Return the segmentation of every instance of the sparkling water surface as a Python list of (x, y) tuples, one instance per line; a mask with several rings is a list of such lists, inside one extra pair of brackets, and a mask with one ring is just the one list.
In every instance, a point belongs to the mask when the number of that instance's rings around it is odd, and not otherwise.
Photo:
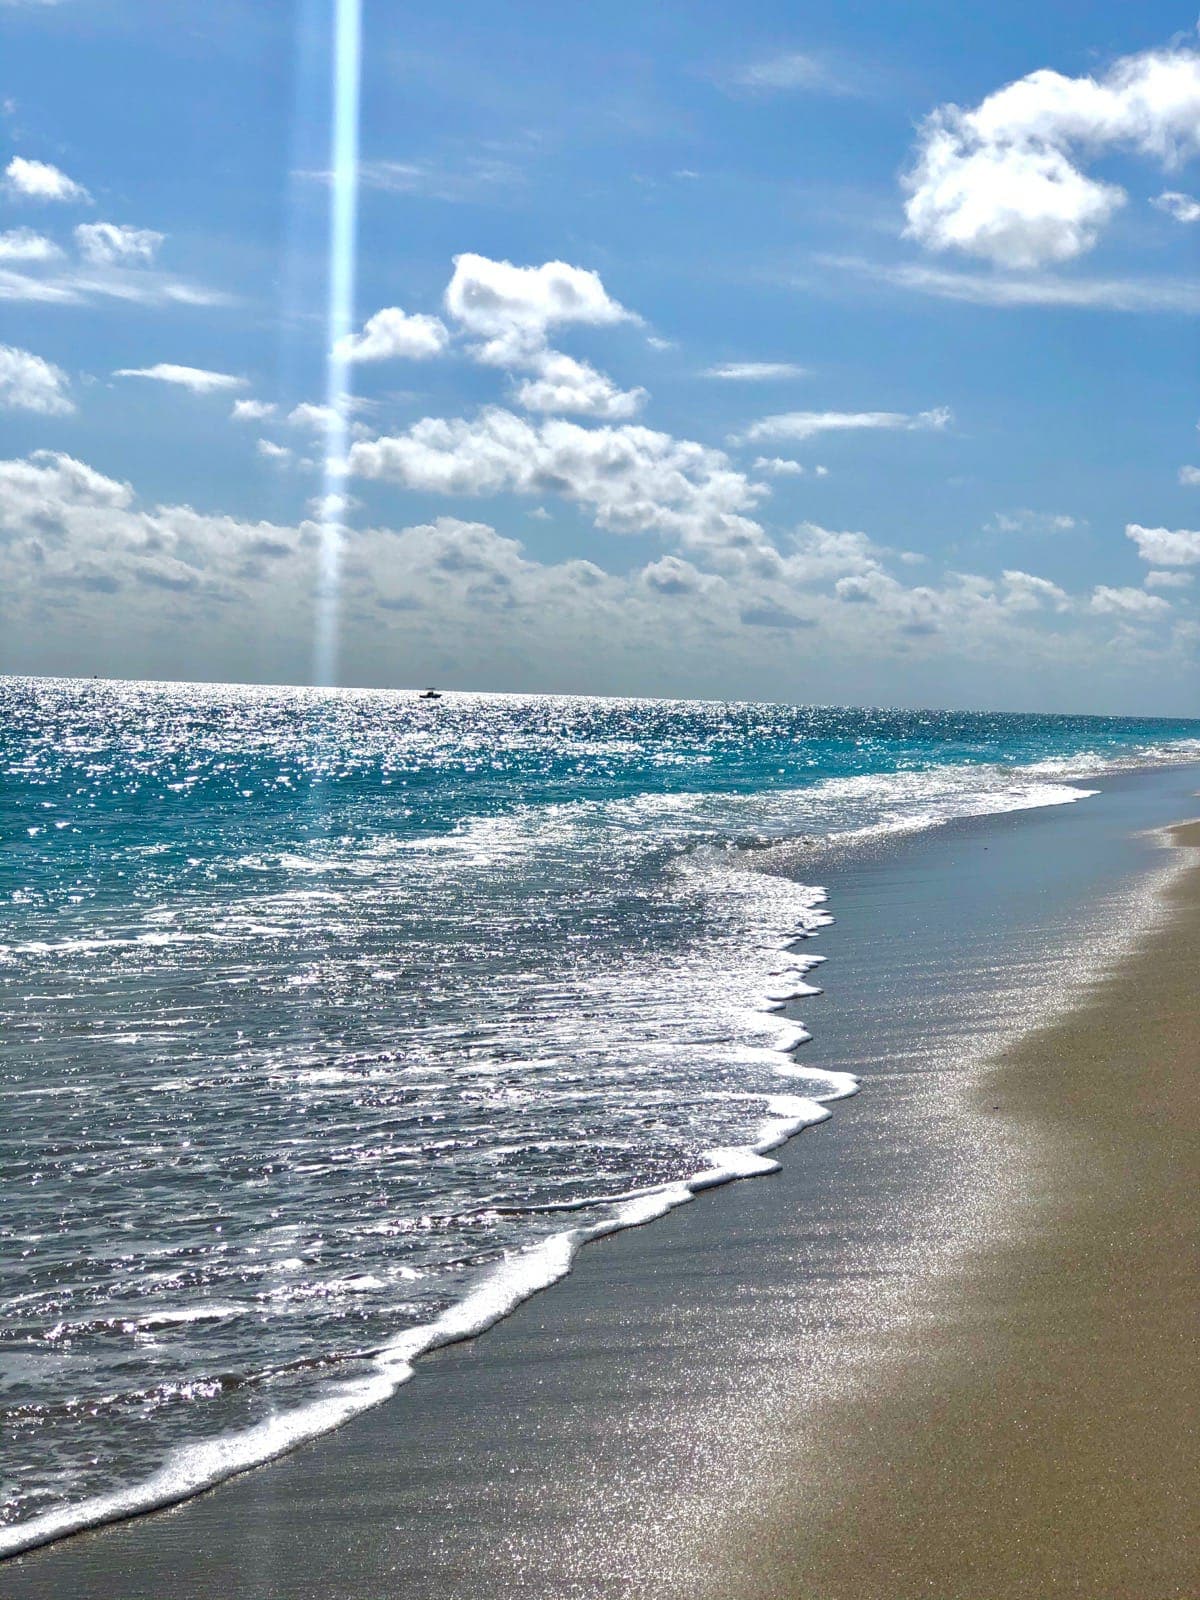
[(805, 1030), (779, 1008), (812, 992), (825, 905), (820, 885), (778, 875), (768, 845), (798, 838), (855, 841), (974, 815), (1081, 799), (1091, 773), (1197, 757), (1197, 723), (453, 694), (425, 703), (411, 694), (3, 679), (0, 683), (0, 1185), (6, 1260), (0, 1286), (1, 1549), (198, 1486), (389, 1393), (434, 1327), (469, 1332), (561, 1272), (586, 1232), (636, 1220), (688, 1197), (683, 1184), (765, 1169), (762, 1153), (849, 1087), (796, 1055)]

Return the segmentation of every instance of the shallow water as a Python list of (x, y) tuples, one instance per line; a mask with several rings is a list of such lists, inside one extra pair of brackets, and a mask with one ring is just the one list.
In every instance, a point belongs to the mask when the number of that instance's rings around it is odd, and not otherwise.
[(1, 1066), (6, 1100), (0, 1183), (13, 1260), (0, 1302), (0, 1395), (6, 1438), (2, 1549), (209, 1481), (388, 1394), (428, 1342), (485, 1324), (567, 1268), (580, 1238), (685, 1201), (695, 1183), (768, 1167), (761, 1151), (818, 1115), (850, 1082), (795, 1059), (805, 1031), (777, 1009), (821, 980), (810, 939), (832, 911), (792, 845), (788, 878), (765, 845), (804, 839), (849, 847), (962, 817), (1074, 802), (1100, 770), (1196, 757), (1197, 724), (453, 695), (433, 705), (391, 694), (6, 680), (0, 687)]

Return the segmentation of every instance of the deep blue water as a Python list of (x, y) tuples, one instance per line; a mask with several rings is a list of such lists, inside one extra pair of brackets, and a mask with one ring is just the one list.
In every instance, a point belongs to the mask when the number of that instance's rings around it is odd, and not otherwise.
[(11, 1263), (0, 1286), (0, 1402), (5, 1436), (0, 1547), (188, 1490), (389, 1394), (430, 1341), (481, 1326), (566, 1269), (581, 1238), (682, 1203), (697, 1183), (767, 1168), (769, 1146), (826, 1111), (848, 1082), (803, 1066), (803, 1028), (779, 1012), (819, 983), (820, 884), (780, 875), (772, 842), (876, 839), (965, 817), (1083, 800), (1096, 772), (1197, 758), (1200, 723), (465, 695), (425, 703), (403, 694), (0, 679), (0, 1082), (0, 1189)]

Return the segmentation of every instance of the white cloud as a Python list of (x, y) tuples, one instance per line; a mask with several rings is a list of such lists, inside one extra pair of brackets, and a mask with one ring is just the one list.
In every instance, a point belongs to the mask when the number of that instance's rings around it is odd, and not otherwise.
[(1004, 307), (1042, 306), (1142, 313), (1162, 312), (1191, 314), (1200, 311), (1200, 280), (1161, 278), (1091, 279), (1084, 277), (1064, 277), (1049, 273), (1022, 274), (978, 273), (939, 269), (911, 263), (881, 265), (853, 258), (825, 258), (821, 261), (900, 288), (970, 304)]
[(1069, 260), (1091, 249), (1102, 230), (1128, 198), (1120, 186), (1087, 176), (1075, 163), (1078, 154), (1123, 146), (1168, 166), (1200, 149), (1200, 55), (1185, 46), (1131, 56), (1116, 62), (1103, 78), (1070, 78), (1052, 70), (1038, 70), (989, 96), (972, 111), (945, 104), (926, 119), (915, 164), (905, 178), (907, 234), (933, 250), (955, 249), (986, 258), (1006, 268), (1028, 268)]
[(754, 461), (752, 470), (776, 476), (802, 476), (827, 477), (830, 469), (822, 465), (809, 466), (788, 458), (758, 456)]
[(0, 345), (0, 406), (9, 409), (21, 409), (44, 415), (60, 415), (72, 413), (76, 409), (66, 392), (68, 384), (67, 374), (55, 365), (27, 351), (7, 345)]
[(1186, 465), (1179, 468), (1178, 478), (1181, 485), (1193, 487), (1200, 486), (1200, 468), (1194, 466)]
[[(370, 160), (359, 163), (358, 180), (362, 188), (393, 194), (418, 195), (450, 203), (487, 200), (495, 191), (517, 187), (523, 180), (522, 171), (510, 161), (490, 154), (469, 156), (457, 164), (424, 160)], [(333, 174), (328, 170), (297, 171), (294, 176), (306, 180), (330, 184)]]
[(277, 406), (273, 403), (265, 402), (254, 399), (239, 399), (234, 401), (230, 415), (233, 420), (242, 421), (261, 421), (273, 417), (277, 411)]
[(41, 161), (17, 156), (10, 160), (4, 174), (4, 187), (11, 197), (42, 202), (85, 202), (91, 200), (88, 191), (55, 166)]
[(350, 451), (350, 470), (366, 477), (387, 479), (421, 491), (465, 496), (509, 492), (538, 496), (552, 492), (589, 509), (600, 526), (620, 533), (654, 532), (690, 543), (736, 547), (760, 544), (763, 530), (746, 515), (764, 492), (733, 468), (723, 452), (634, 425), (585, 428), (557, 417), (534, 423), (502, 408), (488, 408), (473, 420), (425, 418), (401, 435), (356, 443)]
[(225, 373), (170, 363), (158, 363), (149, 367), (137, 369), (117, 369), (113, 376), (143, 378), (185, 388), (197, 394), (205, 394), (232, 390), (245, 386), (247, 380), (242, 377)]
[(1037, 610), (1047, 605), (1058, 611), (1066, 610), (1070, 604), (1069, 596), (1062, 588), (1047, 580), (1020, 570), (1007, 570), (1002, 574), (1006, 588), (1006, 600), (1010, 608), (1018, 610)]
[(1177, 570), (1164, 570), (1152, 569), (1145, 574), (1144, 585), (1147, 589), (1164, 588), (1185, 588), (1191, 586), (1193, 582), (1193, 575), (1188, 572)]
[(845, 93), (848, 89), (844, 79), (824, 57), (797, 51), (785, 51), (747, 64), (724, 76), (723, 81), (731, 87), (756, 93), (770, 93), (794, 90), (811, 90), (829, 93)]
[(948, 407), (936, 409), (916, 414), (889, 412), (790, 412), (766, 417), (752, 424), (741, 437), (748, 441), (779, 439), (805, 440), (827, 432), (871, 430), (941, 430), (953, 420)]
[(732, 381), (765, 381), (777, 379), (798, 378), (809, 376), (809, 369), (789, 362), (732, 362), (715, 365), (704, 370), (700, 375), (708, 378)]
[(1163, 567), (1177, 567), (1200, 563), (1200, 531), (1184, 530), (1170, 530), (1164, 527), (1150, 528), (1130, 523), (1126, 528), (1126, 535), (1136, 544), (1141, 558), (1152, 565)]
[(86, 260), (95, 265), (104, 266), (151, 265), (165, 236), (155, 230), (102, 222), (90, 224), (80, 224), (74, 231), (79, 250)]
[(530, 364), (537, 376), (523, 381), (515, 388), (515, 398), (524, 409), (541, 412), (581, 414), (608, 420), (623, 420), (637, 414), (647, 397), (645, 388), (621, 390), (605, 375), (590, 365), (554, 350), (546, 350), (530, 358)]
[(454, 258), (454, 270), (443, 299), (448, 313), (466, 332), (485, 339), (478, 358), (495, 365), (518, 363), (543, 346), (550, 329), (570, 325), (604, 326), (639, 319), (609, 295), (596, 272), (553, 260), (534, 267), (521, 267), (468, 252)]
[(50, 239), (27, 228), (17, 228), (0, 233), (0, 262), (45, 263), (60, 259), (63, 253), (60, 247)]
[(360, 507), (361, 502), (352, 496), (342, 493), (330, 492), (313, 498), (308, 501), (308, 510), (318, 521), (327, 522), (338, 520), (350, 512)]
[(1050, 534), (1071, 531), (1079, 525), (1076, 518), (1068, 514), (1040, 512), (1026, 508), (996, 513), (987, 530), (1003, 534)]
[(1155, 207), (1165, 212), (1181, 223), (1188, 224), (1200, 221), (1200, 201), (1189, 195), (1176, 191), (1164, 191), (1151, 202)]
[(1165, 615), (1170, 611), (1170, 603), (1161, 597), (1149, 594), (1140, 589), (1099, 586), (1094, 589), (1089, 604), (1092, 611), (1098, 614), (1114, 615), (1126, 620), (1137, 621), (1148, 620)]
[(293, 453), (291, 449), (280, 445), (266, 438), (259, 438), (256, 443), (256, 449), (259, 455), (266, 459), (280, 464), (291, 459)]
[(344, 360), (357, 361), (373, 361), (397, 358), (420, 360), (437, 356), (445, 350), (449, 341), (449, 332), (439, 318), (423, 314), (408, 314), (398, 307), (389, 307), (380, 310), (368, 319), (361, 333), (344, 337), (335, 344), (334, 355)]

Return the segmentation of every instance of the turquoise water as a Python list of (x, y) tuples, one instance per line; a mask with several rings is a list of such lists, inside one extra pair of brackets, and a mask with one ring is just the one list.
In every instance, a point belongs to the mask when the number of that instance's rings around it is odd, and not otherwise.
[(0, 1550), (188, 1492), (384, 1398), (428, 1345), (480, 1328), (565, 1270), (584, 1238), (684, 1203), (698, 1185), (770, 1169), (770, 1147), (828, 1111), (852, 1083), (803, 1064), (803, 1000), (820, 981), (818, 932), (832, 912), (819, 884), (779, 875), (770, 845), (793, 840), (867, 842), (963, 817), (1083, 801), (1097, 772), (1197, 758), (1200, 723), (462, 695), (427, 703), (402, 694), (0, 679), (0, 1070), (4, 1087), (0, 1189), (11, 1249), (0, 1298), (0, 1400), (5, 1432)]

